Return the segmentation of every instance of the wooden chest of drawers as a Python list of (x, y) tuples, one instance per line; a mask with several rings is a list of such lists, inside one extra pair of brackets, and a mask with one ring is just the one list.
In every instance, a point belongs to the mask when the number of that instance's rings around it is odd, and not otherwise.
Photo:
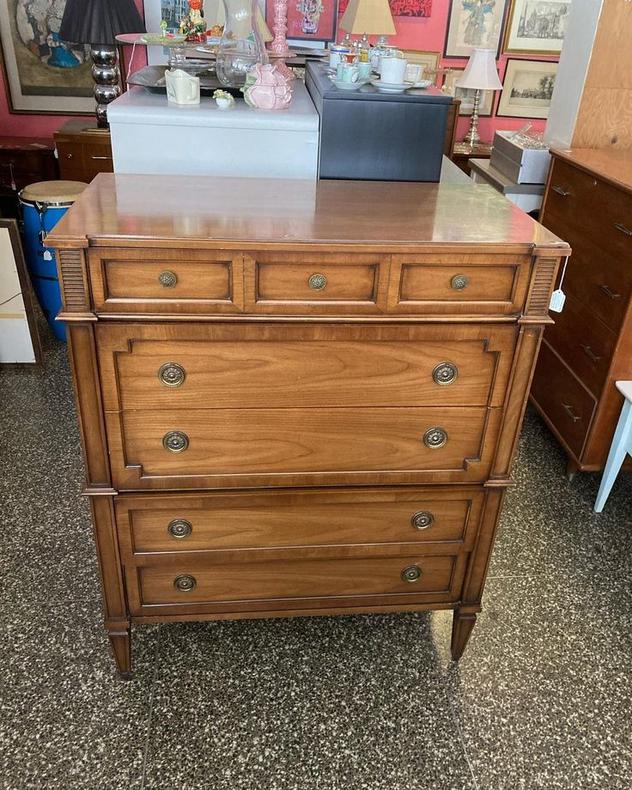
[(81, 119), (69, 120), (54, 136), (58, 157), (61, 179), (81, 181), (88, 183), (100, 172), (113, 172), (113, 157), (109, 130), (97, 128), (94, 122), (87, 122)]
[(553, 161), (543, 207), (542, 223), (572, 244), (573, 255), (568, 264), (564, 282), (567, 299), (563, 312), (545, 332), (542, 351), (534, 378), (532, 397), (534, 403), (567, 452), (569, 477), (578, 470), (597, 471), (603, 469), (623, 399), (614, 386), (616, 379), (632, 379), (632, 157), (624, 152), (577, 149), (553, 153)]
[(57, 247), (87, 471), (104, 592), (106, 624), (120, 673), (130, 675), (130, 624), (170, 620), (284, 616), (454, 608), (452, 656), (460, 657), (478, 612), (497, 519), (510, 470), (556, 269), (568, 247), (487, 188), (385, 183), (242, 181), (99, 175), (48, 240)]

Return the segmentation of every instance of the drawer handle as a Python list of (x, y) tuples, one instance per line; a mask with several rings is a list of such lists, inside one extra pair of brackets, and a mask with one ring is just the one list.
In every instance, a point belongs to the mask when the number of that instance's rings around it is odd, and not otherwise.
[(571, 405), (562, 403), (563, 408), (574, 423), (580, 421), (581, 417), (575, 414)]
[(443, 447), (446, 443), (448, 439), (448, 434), (443, 428), (437, 427), (433, 427), (426, 431), (423, 437), (423, 441), (426, 446), (431, 449), (437, 449)]
[(315, 290), (322, 290), (326, 287), (327, 283), (327, 278), (324, 274), (316, 273), (310, 276), (308, 281), (308, 285), (310, 289)]
[(602, 359), (602, 357), (594, 353), (589, 345), (580, 344), (580, 346), (584, 352), (589, 358), (592, 362), (596, 363)]
[(432, 377), (435, 383), (442, 386), (451, 384), (458, 378), (458, 367), (453, 363), (447, 361), (438, 364), (434, 369), (432, 373)]
[(182, 366), (174, 362), (168, 362), (161, 366), (158, 372), (158, 378), (163, 385), (174, 388), (179, 387), (184, 383), (186, 376), (186, 371)]
[(174, 272), (169, 270), (165, 270), (159, 274), (158, 280), (160, 284), (164, 287), (174, 287), (177, 282), (177, 276)]
[(169, 451), (175, 453), (179, 453), (185, 451), (189, 445), (189, 438), (184, 432), (176, 431), (170, 431), (164, 435), (162, 442), (164, 448)]
[(174, 581), (174, 587), (178, 590), (182, 592), (190, 592), (197, 586), (197, 582), (194, 576), (185, 574), (183, 574), (176, 577)]
[(73, 159), (73, 154), (71, 153), (67, 153), (66, 156), (67, 159)]
[(457, 290), (463, 290), (468, 286), (469, 282), (469, 278), (462, 274), (458, 274), (453, 277), (451, 281), (451, 285), (452, 289)]
[(429, 528), (434, 522), (434, 515), (428, 511), (417, 511), (411, 518), (411, 523), (414, 528), (418, 530), (424, 530)]
[(112, 157), (106, 156), (95, 155), (91, 155), (91, 159), (93, 160), (106, 161), (112, 161)]
[(418, 565), (412, 565), (403, 569), (401, 573), (401, 577), (402, 581), (409, 583), (413, 583), (418, 581), (421, 578), (422, 572)]
[(571, 194), (570, 191), (565, 190), (561, 187), (557, 185), (552, 185), (551, 189), (558, 194), (563, 197), (569, 196)]
[(184, 519), (175, 519), (169, 523), (167, 530), (170, 536), (175, 539), (184, 539), (190, 536), (192, 532), (192, 524), (188, 521)]
[(622, 223), (618, 222), (614, 224), (614, 227), (621, 232), (628, 236), (632, 236), (632, 229), (631, 229), (627, 227)]
[(605, 284), (601, 284), (597, 287), (609, 298), (615, 300), (621, 298), (621, 294), (613, 291)]

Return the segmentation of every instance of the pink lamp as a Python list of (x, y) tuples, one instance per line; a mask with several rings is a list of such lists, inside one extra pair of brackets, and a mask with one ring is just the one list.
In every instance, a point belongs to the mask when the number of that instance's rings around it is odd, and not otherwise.
[(286, 57), (291, 54), (286, 40), (287, 26), (287, 16), (288, 0), (274, 0), (273, 8), (274, 13), (272, 29), (274, 34), (274, 38), (270, 44), (270, 52), (273, 57)]

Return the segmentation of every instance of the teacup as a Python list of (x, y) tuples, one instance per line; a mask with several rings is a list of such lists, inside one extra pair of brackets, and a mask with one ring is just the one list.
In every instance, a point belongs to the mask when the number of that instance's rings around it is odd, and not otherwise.
[(421, 81), (423, 77), (424, 71), (423, 65), (412, 63), (407, 63), (405, 70), (405, 82), (417, 83)]
[(359, 62), (357, 65), (360, 80), (364, 81), (369, 79), (371, 75), (372, 70), (370, 62)]
[(359, 77), (359, 71), (357, 65), (351, 64), (345, 63), (347, 64), (342, 64), (341, 75), (338, 79), (345, 83), (354, 83), (358, 81)]
[(402, 84), (406, 73), (407, 61), (401, 57), (387, 56), (380, 59), (380, 69), (381, 81), (385, 83), (398, 84)]

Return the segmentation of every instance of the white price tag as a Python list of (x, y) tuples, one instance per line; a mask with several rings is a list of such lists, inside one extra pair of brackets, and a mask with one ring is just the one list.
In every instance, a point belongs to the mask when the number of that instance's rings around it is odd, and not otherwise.
[(566, 298), (565, 293), (561, 289), (557, 289), (552, 293), (549, 308), (550, 310), (559, 313), (561, 313), (563, 310)]
[(45, 261), (49, 261), (53, 260), (53, 257), (50, 251), (49, 250), (45, 250), (43, 254), (43, 258)]

